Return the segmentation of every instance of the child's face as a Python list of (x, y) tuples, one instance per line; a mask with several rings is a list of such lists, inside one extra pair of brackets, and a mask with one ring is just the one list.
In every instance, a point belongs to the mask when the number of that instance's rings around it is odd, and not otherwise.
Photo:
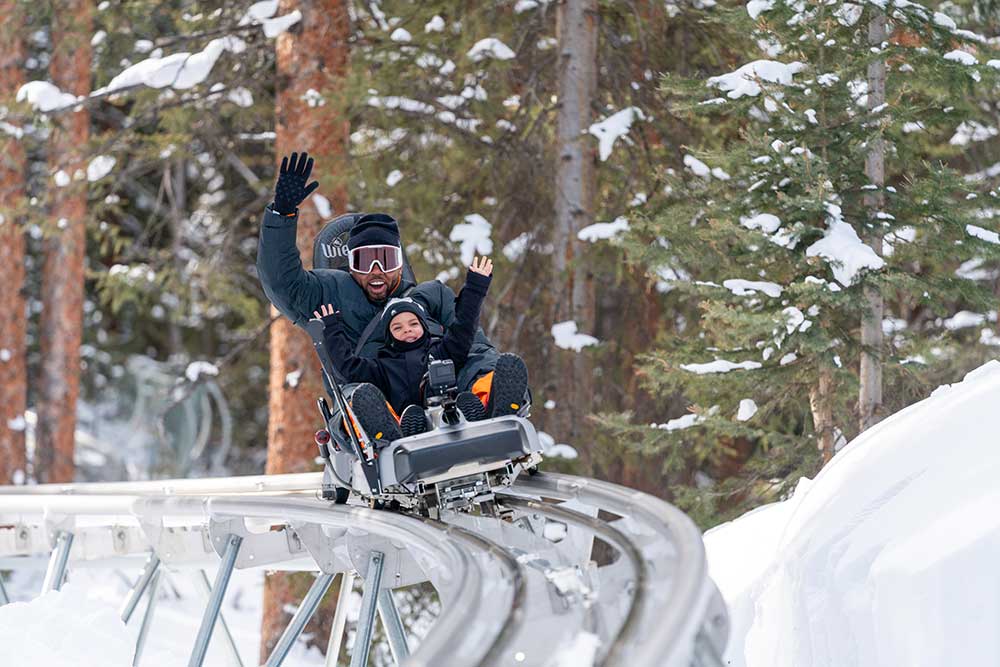
[(415, 314), (408, 312), (404, 312), (394, 317), (390, 322), (389, 330), (394, 339), (400, 342), (410, 343), (420, 339), (424, 332), (424, 330), (418, 318)]

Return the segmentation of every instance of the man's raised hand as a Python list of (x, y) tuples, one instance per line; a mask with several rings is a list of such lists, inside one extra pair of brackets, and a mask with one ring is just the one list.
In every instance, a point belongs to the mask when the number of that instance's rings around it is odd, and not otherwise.
[(295, 213), (300, 204), (320, 185), (315, 181), (306, 185), (312, 170), (314, 161), (305, 151), (300, 155), (294, 152), (289, 157), (283, 157), (275, 190), (275, 195), (272, 208), (275, 212), (284, 215)]
[(470, 270), (472, 272), (486, 276), (490, 276), (493, 268), (493, 263), (489, 258), (484, 256), (485, 257), (474, 257)]

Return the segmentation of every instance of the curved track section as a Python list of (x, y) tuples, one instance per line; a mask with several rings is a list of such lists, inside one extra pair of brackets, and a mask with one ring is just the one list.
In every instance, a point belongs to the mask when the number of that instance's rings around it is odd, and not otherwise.
[[(33, 558), (49, 558), (50, 581), (61, 582), (60, 562), (69, 568), (147, 563), (146, 579), (151, 578), (150, 563), (174, 569), (203, 568), (222, 559), (224, 567), (319, 571), (317, 581), (328, 586), (335, 572), (356, 573), (366, 579), (369, 618), (374, 619), (376, 599), (398, 663), (406, 666), (459, 665), (548, 667), (571, 655), (574, 665), (676, 667), (720, 665), (728, 631), (727, 612), (708, 574), (699, 530), (680, 511), (655, 497), (602, 481), (554, 474), (522, 475), (514, 487), (498, 497), (498, 511), (494, 517), (445, 511), (437, 521), (349, 505), (334, 505), (319, 499), (320, 473), (235, 478), (0, 488), (0, 568), (14, 568)], [(441, 614), (416, 651), (409, 655), (404, 629), (382, 605), (392, 605), (391, 590), (429, 580), (441, 600)], [(211, 602), (206, 612), (209, 636), (213, 622)], [(269, 666), (280, 664), (282, 656), (272, 656)], [(303, 614), (312, 614), (306, 597)]]

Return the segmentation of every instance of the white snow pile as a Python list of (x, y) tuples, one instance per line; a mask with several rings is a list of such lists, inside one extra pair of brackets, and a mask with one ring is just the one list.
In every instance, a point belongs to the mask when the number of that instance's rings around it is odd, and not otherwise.
[(966, 224), (966, 232), (970, 235), (979, 239), (995, 244), (1000, 244), (1000, 235), (996, 232), (971, 224)]
[(613, 222), (607, 223), (596, 223), (580, 229), (577, 235), (578, 239), (582, 241), (593, 242), (613, 239), (629, 229), (629, 224), (628, 219), (623, 216), (619, 216)]
[(995, 557), (1000, 551), (1000, 486), (1000, 450), (996, 445), (1000, 414), (996, 409), (1000, 388), (1000, 361), (993, 360), (966, 375), (962, 382), (939, 388), (930, 397), (903, 410), (862, 434), (838, 453), (813, 481), (802, 480), (791, 499), (757, 509), (704, 535), (710, 571), (728, 603), (733, 627), (725, 664), (737, 667), (799, 667), (803, 666), (876, 667), (1000, 664), (1000, 643), (992, 640), (1000, 613), (1000, 574)]
[(104, 155), (98, 155), (91, 159), (86, 170), (88, 182), (94, 182), (99, 180), (111, 172), (116, 162), (116, 158)]
[(832, 269), (835, 279), (842, 285), (846, 287), (851, 285), (862, 269), (876, 270), (881, 269), (885, 263), (883, 259), (877, 255), (873, 249), (861, 241), (853, 227), (843, 219), (840, 207), (830, 202), (826, 203), (828, 228), (823, 238), (809, 246), (806, 250), (807, 257), (817, 256), (826, 260)]
[(50, 666), (69, 665), (76, 667), (129, 667), (132, 663), (134, 642), (114, 607), (99, 600), (88, 598), (85, 588), (68, 582), (58, 591), (52, 591), (31, 602), (14, 602), (0, 607), (0, 645), (11, 664)]
[(52, 83), (40, 80), (27, 82), (19, 88), (15, 100), (19, 102), (25, 101), (31, 106), (43, 113), (70, 106), (79, 101), (76, 96), (62, 91)]
[(640, 108), (632, 106), (621, 110), (599, 122), (592, 124), (587, 131), (599, 140), (599, 153), (601, 161), (606, 161), (611, 154), (615, 142), (628, 133), (632, 124), (636, 120), (645, 120), (645, 116)]
[(138, 86), (147, 86), (153, 88), (189, 89), (203, 82), (208, 76), (220, 56), (227, 51), (236, 54), (242, 53), (246, 47), (246, 43), (235, 37), (227, 36), (210, 41), (203, 51), (194, 53), (182, 52), (162, 57), (148, 58), (125, 69), (111, 80), (108, 85), (93, 92), (93, 96), (102, 95)]
[(683, 364), (680, 366), (683, 370), (697, 374), (724, 373), (739, 369), (746, 370), (760, 369), (762, 365), (758, 362), (750, 360), (737, 363), (726, 360), (717, 359), (714, 361), (705, 363)]
[(201, 376), (219, 376), (219, 371), (218, 367), (208, 362), (202, 361), (190, 362), (185, 371), (185, 376), (191, 383), (198, 381)]
[(740, 224), (751, 230), (755, 229), (770, 234), (778, 230), (781, 225), (781, 221), (776, 215), (765, 213), (760, 213), (750, 216), (745, 216), (740, 218)]
[(767, 281), (751, 281), (740, 279), (730, 279), (723, 281), (723, 287), (731, 291), (734, 295), (741, 296), (753, 294), (759, 292), (763, 293), (771, 297), (779, 297), (783, 291), (781, 286), (775, 283)]
[(507, 60), (515, 58), (515, 53), (508, 46), (498, 39), (493, 37), (480, 40), (467, 52), (467, 57), (476, 62), (489, 58), (500, 60)]
[(562, 349), (567, 349), (579, 352), (585, 347), (591, 346), (599, 344), (599, 340), (592, 336), (578, 332), (578, 325), (573, 319), (555, 324), (551, 328), (551, 332), (556, 346)]
[(706, 85), (724, 91), (730, 99), (737, 99), (744, 96), (757, 97), (762, 91), (759, 82), (776, 83), (782, 85), (790, 85), (793, 81), (793, 76), (805, 69), (806, 65), (801, 62), (783, 63), (771, 60), (757, 60), (744, 65), (734, 72), (708, 78)]
[(757, 403), (751, 399), (741, 399), (738, 408), (736, 419), (739, 421), (747, 421), (755, 415), (758, 409)]
[(460, 243), (460, 251), (463, 263), (467, 266), (471, 264), (477, 253), (488, 255), (493, 252), (493, 243), (490, 237), (492, 228), (491, 224), (481, 214), (471, 214), (464, 217), (465, 222), (457, 224), (453, 227), (449, 237), (450, 241)]

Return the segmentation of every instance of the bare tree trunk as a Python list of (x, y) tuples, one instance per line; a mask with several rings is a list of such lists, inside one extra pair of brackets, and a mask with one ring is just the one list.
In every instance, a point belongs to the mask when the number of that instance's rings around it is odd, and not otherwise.
[[(80, 347), (82, 336), (87, 201), (86, 184), (86, 148), (89, 137), (89, 111), (83, 108), (64, 112), (53, 118), (54, 127), (50, 142), (50, 165), (52, 174), (62, 169), (71, 179), (69, 186), (52, 188), (50, 214), (55, 227), (45, 242), (42, 282), (43, 309), (40, 322), (42, 359), (38, 401), (37, 464), (36, 476), (39, 482), (68, 482), (73, 480), (76, 413), (80, 376)], [(80, 96), (89, 95), (91, 88), (91, 4), (89, 0), (68, 0), (53, 17), (53, 53), (49, 73), (54, 84), (64, 91)]]
[[(0, 484), (11, 484), (20, 470), (22, 480), (26, 469), (24, 415), (27, 399), (26, 338), (26, 305), (23, 291), (25, 274), (25, 239), (18, 221), (26, 199), (25, 186), (26, 157), (20, 141), (9, 133), (0, 133), (0, 266), (4, 267), (4, 279), (0, 281)], [(26, 82), (22, 66), (25, 56), (22, 36), (24, 32), (22, 10), (14, 1), (0, 3), (0, 90), (5, 99), (0, 99), (0, 104), (12, 105), (16, 91)]]
[[(557, 28), (559, 55), (558, 71), (559, 105), (557, 127), (554, 250), (554, 284), (563, 286), (556, 292), (552, 322), (574, 320), (581, 332), (592, 333), (595, 322), (595, 302), (592, 276), (581, 257), (582, 244), (577, 237), (578, 231), (593, 222), (596, 175), (594, 141), (585, 133), (592, 122), (591, 108), (595, 100), (597, 84), (597, 23), (599, 16), (596, 0), (566, 0), (558, 5)], [(554, 434), (565, 441), (575, 442), (583, 430), (581, 417), (588, 412), (592, 402), (593, 375), (587, 355), (561, 351), (555, 354), (556, 367), (551, 380), (560, 398), (554, 421)]]
[[(338, 213), (346, 210), (347, 198), (342, 182), (336, 176), (347, 156), (348, 121), (332, 113), (333, 104), (311, 109), (303, 99), (308, 89), (335, 94), (347, 72), (350, 25), (346, 0), (282, 0), (280, 12), (300, 9), (304, 19), (277, 39), (277, 126), (276, 149), (279, 157), (303, 149), (315, 158), (321, 191)], [(267, 474), (314, 471), (317, 450), (312, 436), (318, 423), (314, 400), (323, 393), (318, 361), (309, 336), (283, 317), (271, 327)], [(312, 577), (277, 573), (266, 577), (260, 654), (262, 663), (271, 652), (290, 617), (283, 609), (288, 605), (299, 605)], [(314, 206), (308, 200), (299, 210), (298, 245), (304, 266), (311, 266), (311, 242), (320, 229), (321, 221)], [(325, 650), (336, 598), (329, 594), (308, 628), (320, 650)]]
[[(882, 401), (882, 359), (883, 337), (882, 326), (884, 303), (880, 292), (875, 285), (866, 284), (864, 288), (865, 313), (861, 323), (861, 345), (859, 404), (859, 430), (863, 431), (880, 421)], [(865, 172), (870, 184), (877, 186), (876, 190), (868, 192), (863, 199), (871, 222), (876, 223), (876, 214), (884, 205), (884, 194), (885, 172), (884, 167), (885, 147), (881, 137), (871, 143), (865, 165)], [(886, 69), (884, 59), (878, 59), (868, 66), (868, 110), (884, 105)], [(877, 46), (886, 40), (886, 22), (884, 13), (873, 9), (874, 14), (868, 26), (868, 43)], [(876, 228), (868, 236), (868, 243), (876, 253), (881, 253), (882, 231)]]
[(825, 365), (818, 369), (817, 383), (810, 390), (809, 396), (814, 428), (817, 439), (817, 447), (821, 451), (823, 462), (828, 462), (833, 456), (835, 452), (834, 431), (832, 405), (833, 391), (831, 369)]

